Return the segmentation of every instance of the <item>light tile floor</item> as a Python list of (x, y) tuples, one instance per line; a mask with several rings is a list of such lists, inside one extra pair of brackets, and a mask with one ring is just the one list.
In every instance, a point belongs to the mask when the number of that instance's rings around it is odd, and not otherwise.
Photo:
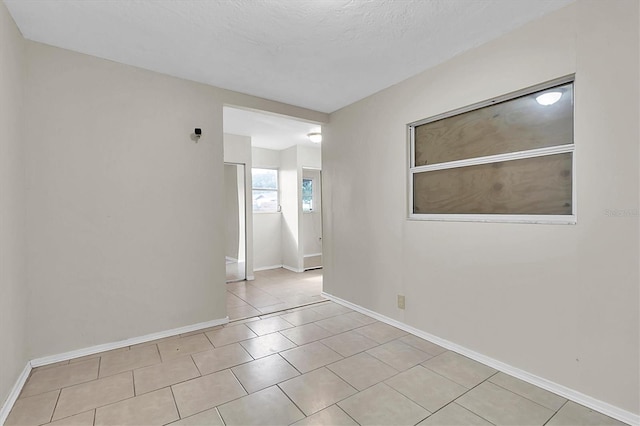
[(595, 425), (621, 425), (617, 421), (479, 363), (329, 301), (233, 322), (226, 325), (34, 369), (5, 425), (291, 425)]
[(302, 273), (297, 273), (281, 268), (268, 270), (254, 272), (255, 280), (233, 282), (227, 283), (227, 309), (230, 320), (252, 317), (285, 310), (300, 306), (325, 300), (321, 295), (322, 289), (322, 269), (306, 271)]

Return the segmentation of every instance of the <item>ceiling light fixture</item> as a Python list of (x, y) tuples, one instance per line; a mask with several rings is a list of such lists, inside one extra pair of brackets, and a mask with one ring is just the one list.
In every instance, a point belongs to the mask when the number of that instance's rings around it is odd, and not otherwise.
[(319, 132), (314, 132), (307, 134), (307, 136), (311, 142), (316, 143), (321, 143), (322, 141), (322, 134)]
[(541, 94), (536, 97), (536, 100), (540, 105), (547, 106), (551, 105), (555, 103), (561, 99), (562, 93), (561, 91), (549, 91), (551, 92), (546, 92)]

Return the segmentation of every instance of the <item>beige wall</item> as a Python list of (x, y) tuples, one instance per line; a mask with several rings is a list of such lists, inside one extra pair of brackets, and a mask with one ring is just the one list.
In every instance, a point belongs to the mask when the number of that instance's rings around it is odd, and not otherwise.
[[(334, 113), (323, 130), (323, 141), (325, 291), (490, 357), (634, 413), (639, 413), (639, 323), (638, 216), (608, 217), (606, 209), (638, 209), (639, 178), (638, 125), (638, 3), (631, 0), (581, 1), (494, 41), (460, 55), (450, 61)], [(575, 72), (576, 76), (575, 133), (577, 164), (578, 224), (574, 226), (407, 221), (407, 142), (405, 124)], [(406, 311), (396, 309), (396, 294), (406, 295)]]
[[(29, 358), (44, 356), (225, 317), (224, 254), (223, 164), (222, 106), (228, 104), (264, 109), (301, 118), (322, 120), (323, 114), (231, 92), (28, 41), (25, 103), (29, 125), (27, 152), (27, 265), (30, 294), (28, 309)], [(197, 144), (189, 138), (195, 127), (201, 127), (204, 134)]]
[(0, 2), (0, 204), (0, 337), (1, 341), (0, 368), (0, 408), (27, 362), (26, 326), (27, 322), (27, 290), (25, 268), (25, 146), (27, 132), (23, 118), (24, 42), (3, 2)]

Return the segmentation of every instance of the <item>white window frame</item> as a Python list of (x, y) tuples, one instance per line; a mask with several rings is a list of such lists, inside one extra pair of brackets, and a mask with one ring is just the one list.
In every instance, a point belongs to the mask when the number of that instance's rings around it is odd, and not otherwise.
[[(577, 224), (577, 218), (576, 152), (575, 147), (575, 131), (574, 140), (566, 144), (517, 152), (479, 157), (422, 166), (415, 166), (415, 127), (432, 122), (471, 111), (564, 84), (573, 83), (575, 92), (575, 74), (567, 76), (494, 98), (425, 119), (408, 124), (407, 128), (409, 145), (408, 192), (408, 219), (420, 221), (449, 221), (472, 222), (495, 222), (545, 224)], [(572, 152), (572, 215), (506, 214), (430, 214), (414, 213), (414, 174), (422, 172), (440, 170), (514, 160), (539, 157)]]
[(312, 182), (312, 209), (310, 210), (305, 210), (304, 207), (304, 203), (302, 202), (303, 194), (301, 196), (301, 202), (302, 210), (304, 214), (309, 214), (314, 213), (316, 212), (315, 208), (316, 204), (316, 192), (315, 187), (316, 183), (316, 179), (312, 177), (303, 177), (302, 181), (309, 180), (313, 181)]
[[(279, 182), (280, 176), (279, 169), (270, 167), (253, 167), (252, 165), (251, 170), (255, 169), (262, 170), (272, 170), (276, 171), (276, 183), (277, 187), (275, 190), (272, 188), (259, 188), (254, 186), (254, 182), (252, 177), (251, 190), (251, 195), (252, 193), (251, 202), (252, 214), (272, 214), (281, 212), (280, 197), (280, 180)], [(253, 209), (253, 190), (264, 191), (272, 191), (276, 193), (277, 206), (275, 211), (257, 211)]]

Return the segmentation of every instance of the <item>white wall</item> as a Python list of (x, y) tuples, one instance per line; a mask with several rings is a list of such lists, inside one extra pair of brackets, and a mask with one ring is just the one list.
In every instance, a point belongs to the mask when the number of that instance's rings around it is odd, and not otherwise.
[[(254, 234), (253, 238), (254, 246), (254, 269), (264, 269), (282, 266), (282, 239), (281, 212), (274, 213), (253, 213), (253, 224)], [(253, 167), (257, 168), (280, 169), (280, 152), (276, 150), (254, 147), (252, 147), (252, 155)]]
[[(237, 260), (239, 259), (239, 241), (240, 235), (239, 210), (238, 171), (238, 167), (243, 167), (233, 164), (224, 164), (224, 171), (225, 201), (225, 256)], [(244, 190), (241, 195), (244, 197)]]
[(246, 279), (250, 280), (254, 280), (253, 270), (254, 266), (253, 253), (253, 228), (251, 198), (251, 187), (252, 183), (251, 172), (252, 165), (251, 142), (251, 137), (224, 133), (224, 161), (229, 163), (244, 164), (245, 201), (244, 208), (244, 216), (246, 225), (244, 235), (246, 260), (245, 258)]
[(282, 262), (284, 267), (298, 272), (302, 270), (301, 255), (301, 251), (299, 241), (299, 232), (300, 214), (299, 197), (300, 189), (298, 183), (298, 146), (293, 146), (285, 150), (282, 150), (280, 156), (280, 202), (282, 210)]
[[(638, 209), (639, 180), (638, 83), (638, 2), (627, 0), (605, 2), (583, 0), (482, 46), (462, 54), (443, 64), (332, 114), (323, 141), (325, 291), (465, 347), (634, 413), (640, 413), (639, 370), (639, 219), (636, 213), (623, 217), (607, 215), (607, 209)], [(575, 124), (578, 224), (574, 226), (407, 221), (407, 123), (422, 119), (575, 72)], [(406, 295), (406, 311), (396, 309), (396, 294)]]
[(0, 197), (0, 338), (2, 350), (0, 357), (0, 408), (27, 362), (27, 284), (25, 268), (25, 144), (28, 140), (23, 117), (23, 94), (25, 63), (23, 39), (4, 4), (0, 1)]
[[(25, 101), (25, 121), (29, 123), (26, 158), (27, 209), (28, 353), (30, 359), (225, 317), (224, 273), (223, 163), (222, 104), (261, 109), (323, 122), (322, 114), (183, 80), (28, 41)], [(189, 138), (195, 127), (203, 128), (203, 136), (197, 144)]]

